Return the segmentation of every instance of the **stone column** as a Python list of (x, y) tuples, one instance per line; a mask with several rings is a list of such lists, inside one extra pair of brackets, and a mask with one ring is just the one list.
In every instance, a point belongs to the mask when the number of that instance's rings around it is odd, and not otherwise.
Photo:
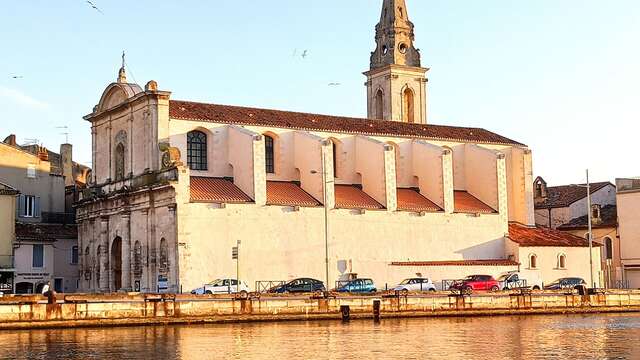
[(100, 242), (101, 250), (99, 255), (100, 277), (99, 284), (98, 284), (100, 292), (109, 292), (109, 261), (108, 257), (109, 251), (109, 237), (108, 230), (109, 218), (105, 216), (100, 219)]
[(131, 267), (131, 233), (130, 218), (131, 216), (129, 212), (121, 214), (123, 224), (121, 237), (122, 239), (121, 260), (122, 272), (121, 271), (122, 284), (121, 285), (123, 290), (128, 291), (132, 291), (131, 274), (132, 276)]
[(172, 236), (166, 238), (167, 243), (169, 268), (167, 275), (168, 277), (169, 291), (175, 293), (180, 293), (179, 268), (178, 269), (179, 261), (178, 244), (177, 227), (177, 204), (172, 204), (168, 206), (168, 211), (170, 220), (174, 225)]

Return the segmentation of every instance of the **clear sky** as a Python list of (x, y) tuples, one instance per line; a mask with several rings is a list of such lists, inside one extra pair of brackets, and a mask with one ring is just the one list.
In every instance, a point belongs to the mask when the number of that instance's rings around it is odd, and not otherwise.
[[(129, 79), (143, 84), (152, 79), (178, 99), (363, 117), (367, 114), (363, 71), (368, 70), (370, 53), (374, 48), (374, 27), (379, 18), (381, 0), (243, 0), (223, 1), (93, 0), (103, 13), (99, 13), (83, 0), (4, 0), (0, 12), (0, 138), (15, 132), (20, 142), (35, 138), (56, 152), (66, 130), (55, 127), (67, 126), (76, 161), (91, 164), (90, 129), (81, 116), (89, 114), (106, 86), (117, 78), (121, 51), (126, 49)], [(407, 0), (409, 15), (416, 27), (416, 46), (421, 49), (423, 65), (429, 67), (429, 123), (481, 127), (530, 145), (534, 154), (534, 174), (544, 176), (550, 185), (584, 181), (584, 168), (591, 168), (592, 180), (612, 180), (616, 177), (640, 175), (640, 163), (637, 159), (640, 112), (640, 0), (537, 0), (521, 1), (499, 0)], [(341, 86), (327, 86), (331, 82), (340, 82)], [(300, 56), (305, 49), (309, 53), (305, 59)]]

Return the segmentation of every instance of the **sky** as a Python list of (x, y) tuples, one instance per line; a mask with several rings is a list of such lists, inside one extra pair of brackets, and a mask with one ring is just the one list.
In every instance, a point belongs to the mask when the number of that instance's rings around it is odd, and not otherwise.
[[(0, 0), (0, 140), (13, 132), (20, 142), (37, 141), (56, 152), (68, 132), (76, 161), (91, 165), (91, 127), (81, 117), (90, 113), (108, 84), (116, 80), (123, 49), (126, 53), (128, 79), (143, 85), (152, 78), (175, 99), (359, 117), (366, 117), (365, 77), (361, 74), (369, 68), (369, 53), (375, 49), (374, 28), (380, 17), (381, 0), (242, 0), (224, 1), (92, 0), (101, 11), (94, 10), (86, 0)], [(555, 0), (406, 0), (410, 18), (415, 25), (416, 47), (421, 49), (423, 66), (429, 67), (429, 123), (484, 128), (528, 145), (533, 151), (534, 176), (543, 176), (550, 185), (584, 182), (586, 168), (590, 169), (591, 181), (612, 181), (617, 177), (640, 176), (640, 163), (637, 159), (640, 109), (640, 0)], [(327, 86), (334, 81), (341, 86)]]

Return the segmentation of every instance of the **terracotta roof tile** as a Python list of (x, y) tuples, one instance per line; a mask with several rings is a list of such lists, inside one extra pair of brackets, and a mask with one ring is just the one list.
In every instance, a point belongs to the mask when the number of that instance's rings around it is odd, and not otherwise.
[(394, 266), (516, 266), (520, 264), (516, 261), (505, 259), (480, 259), (478, 260), (462, 260), (440, 261), (419, 261), (397, 262), (393, 262), (389, 265)]
[(196, 202), (232, 203), (248, 203), (253, 200), (229, 180), (221, 178), (199, 177), (190, 177), (190, 193), (191, 201)]
[[(571, 234), (566, 232), (560, 231), (538, 226), (534, 227), (524, 225), (516, 223), (511, 223), (509, 226), (509, 239), (524, 247), (548, 247), (552, 246), (561, 247), (588, 247), (588, 240)], [(602, 245), (594, 241), (595, 246), (599, 246)]]
[(294, 112), (242, 107), (171, 100), (169, 106), (170, 118), (175, 119), (203, 121), (230, 124), (252, 125), (318, 131), (325, 131), (372, 135), (391, 136), (471, 142), (519, 145), (523, 144), (481, 128), (455, 127), (451, 126), (414, 124), (391, 121), (385, 121)]
[(335, 199), (336, 207), (346, 209), (370, 209), (375, 210), (380, 209), (384, 209), (384, 207), (356, 186), (352, 185), (335, 185)]
[(75, 225), (52, 224), (38, 223), (16, 223), (15, 228), (16, 238), (19, 240), (54, 241), (58, 239), (73, 239), (77, 238), (77, 226)]
[(291, 182), (267, 181), (266, 187), (267, 195), (267, 205), (274, 205), (297, 206), (309, 207), (313, 207), (322, 205), (318, 201), (296, 184)]
[(475, 197), (466, 191), (460, 191), (456, 190), (458, 191), (454, 191), (454, 208), (455, 212), (462, 213), (495, 213), (496, 211), (492, 208)]
[[(550, 187), (547, 187), (547, 196), (544, 198), (535, 198), (535, 209), (566, 207), (577, 201), (586, 197), (586, 184), (581, 184), (579, 185), (566, 185)], [(591, 188), (590, 191), (592, 194), (609, 185), (613, 186), (613, 184), (609, 182), (590, 183)]]
[(398, 209), (401, 210), (419, 212), (427, 211), (428, 212), (435, 212), (443, 210), (434, 203), (419, 193), (419, 191), (415, 189), (405, 188), (397, 188), (397, 197)]
[[(617, 224), (617, 209), (616, 205), (607, 205), (602, 207), (600, 213), (600, 222), (593, 220), (592, 227), (596, 228), (611, 227), (615, 227)], [(558, 227), (558, 230), (585, 229), (588, 227), (588, 222), (587, 215), (583, 215), (585, 216), (578, 217), (571, 220), (569, 222)]]

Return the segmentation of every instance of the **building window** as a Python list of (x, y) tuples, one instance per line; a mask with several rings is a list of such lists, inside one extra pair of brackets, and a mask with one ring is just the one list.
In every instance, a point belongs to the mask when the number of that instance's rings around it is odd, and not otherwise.
[(338, 151), (338, 145), (336, 141), (332, 139), (331, 138), (332, 150), (333, 172), (334, 178), (338, 178), (338, 159), (337, 155)]
[(274, 138), (268, 135), (264, 135), (265, 141), (265, 163), (266, 173), (271, 174), (275, 174), (275, 168), (274, 145)]
[(529, 254), (529, 268), (532, 269), (537, 269), (537, 257), (535, 254), (531, 254), (530, 256)]
[(168, 247), (166, 239), (162, 238), (160, 242), (160, 263), (159, 265), (161, 274), (162, 273), (167, 273), (169, 270), (169, 262), (168, 251)]
[(384, 116), (384, 104), (383, 91), (382, 89), (378, 89), (378, 90), (375, 97), (375, 119), (382, 120)]
[(558, 257), (558, 269), (566, 269), (566, 255), (562, 254), (561, 253)]
[(204, 132), (194, 130), (187, 134), (187, 159), (188, 165), (191, 170), (208, 170), (207, 155), (207, 136)]
[(44, 246), (41, 244), (36, 244), (32, 245), (32, 267), (35, 268), (43, 268), (44, 266)]
[(79, 256), (79, 251), (78, 246), (73, 246), (71, 250), (71, 264), (75, 265), (78, 264)]
[(40, 201), (39, 197), (34, 196), (30, 195), (20, 195), (18, 202), (19, 209), (18, 213), (20, 217), (30, 218), (39, 217), (40, 215)]
[(404, 122), (410, 123), (414, 123), (414, 93), (410, 88), (406, 88), (403, 93), (403, 118)]
[(97, 254), (95, 266), (96, 280), (96, 285), (99, 286), (101, 277), (101, 269), (102, 263), (101, 265), (102, 259), (102, 247), (101, 245), (97, 247), (96, 256)]
[(34, 164), (31, 164), (27, 165), (27, 178), (36, 178), (36, 167)]
[(606, 259), (608, 260), (612, 260), (613, 258), (613, 253), (612, 240), (608, 237), (606, 237), (605, 240), (605, 251)]
[(125, 153), (125, 149), (124, 144), (120, 143), (116, 145), (115, 156), (115, 181), (119, 181), (124, 179), (125, 168), (124, 161)]
[(542, 185), (539, 181), (537, 184), (536, 182), (536, 195), (534, 195), (538, 198), (542, 197)]
[(134, 256), (133, 269), (134, 275), (139, 276), (143, 275), (142, 274), (142, 249), (140, 241), (136, 241), (134, 245)]

